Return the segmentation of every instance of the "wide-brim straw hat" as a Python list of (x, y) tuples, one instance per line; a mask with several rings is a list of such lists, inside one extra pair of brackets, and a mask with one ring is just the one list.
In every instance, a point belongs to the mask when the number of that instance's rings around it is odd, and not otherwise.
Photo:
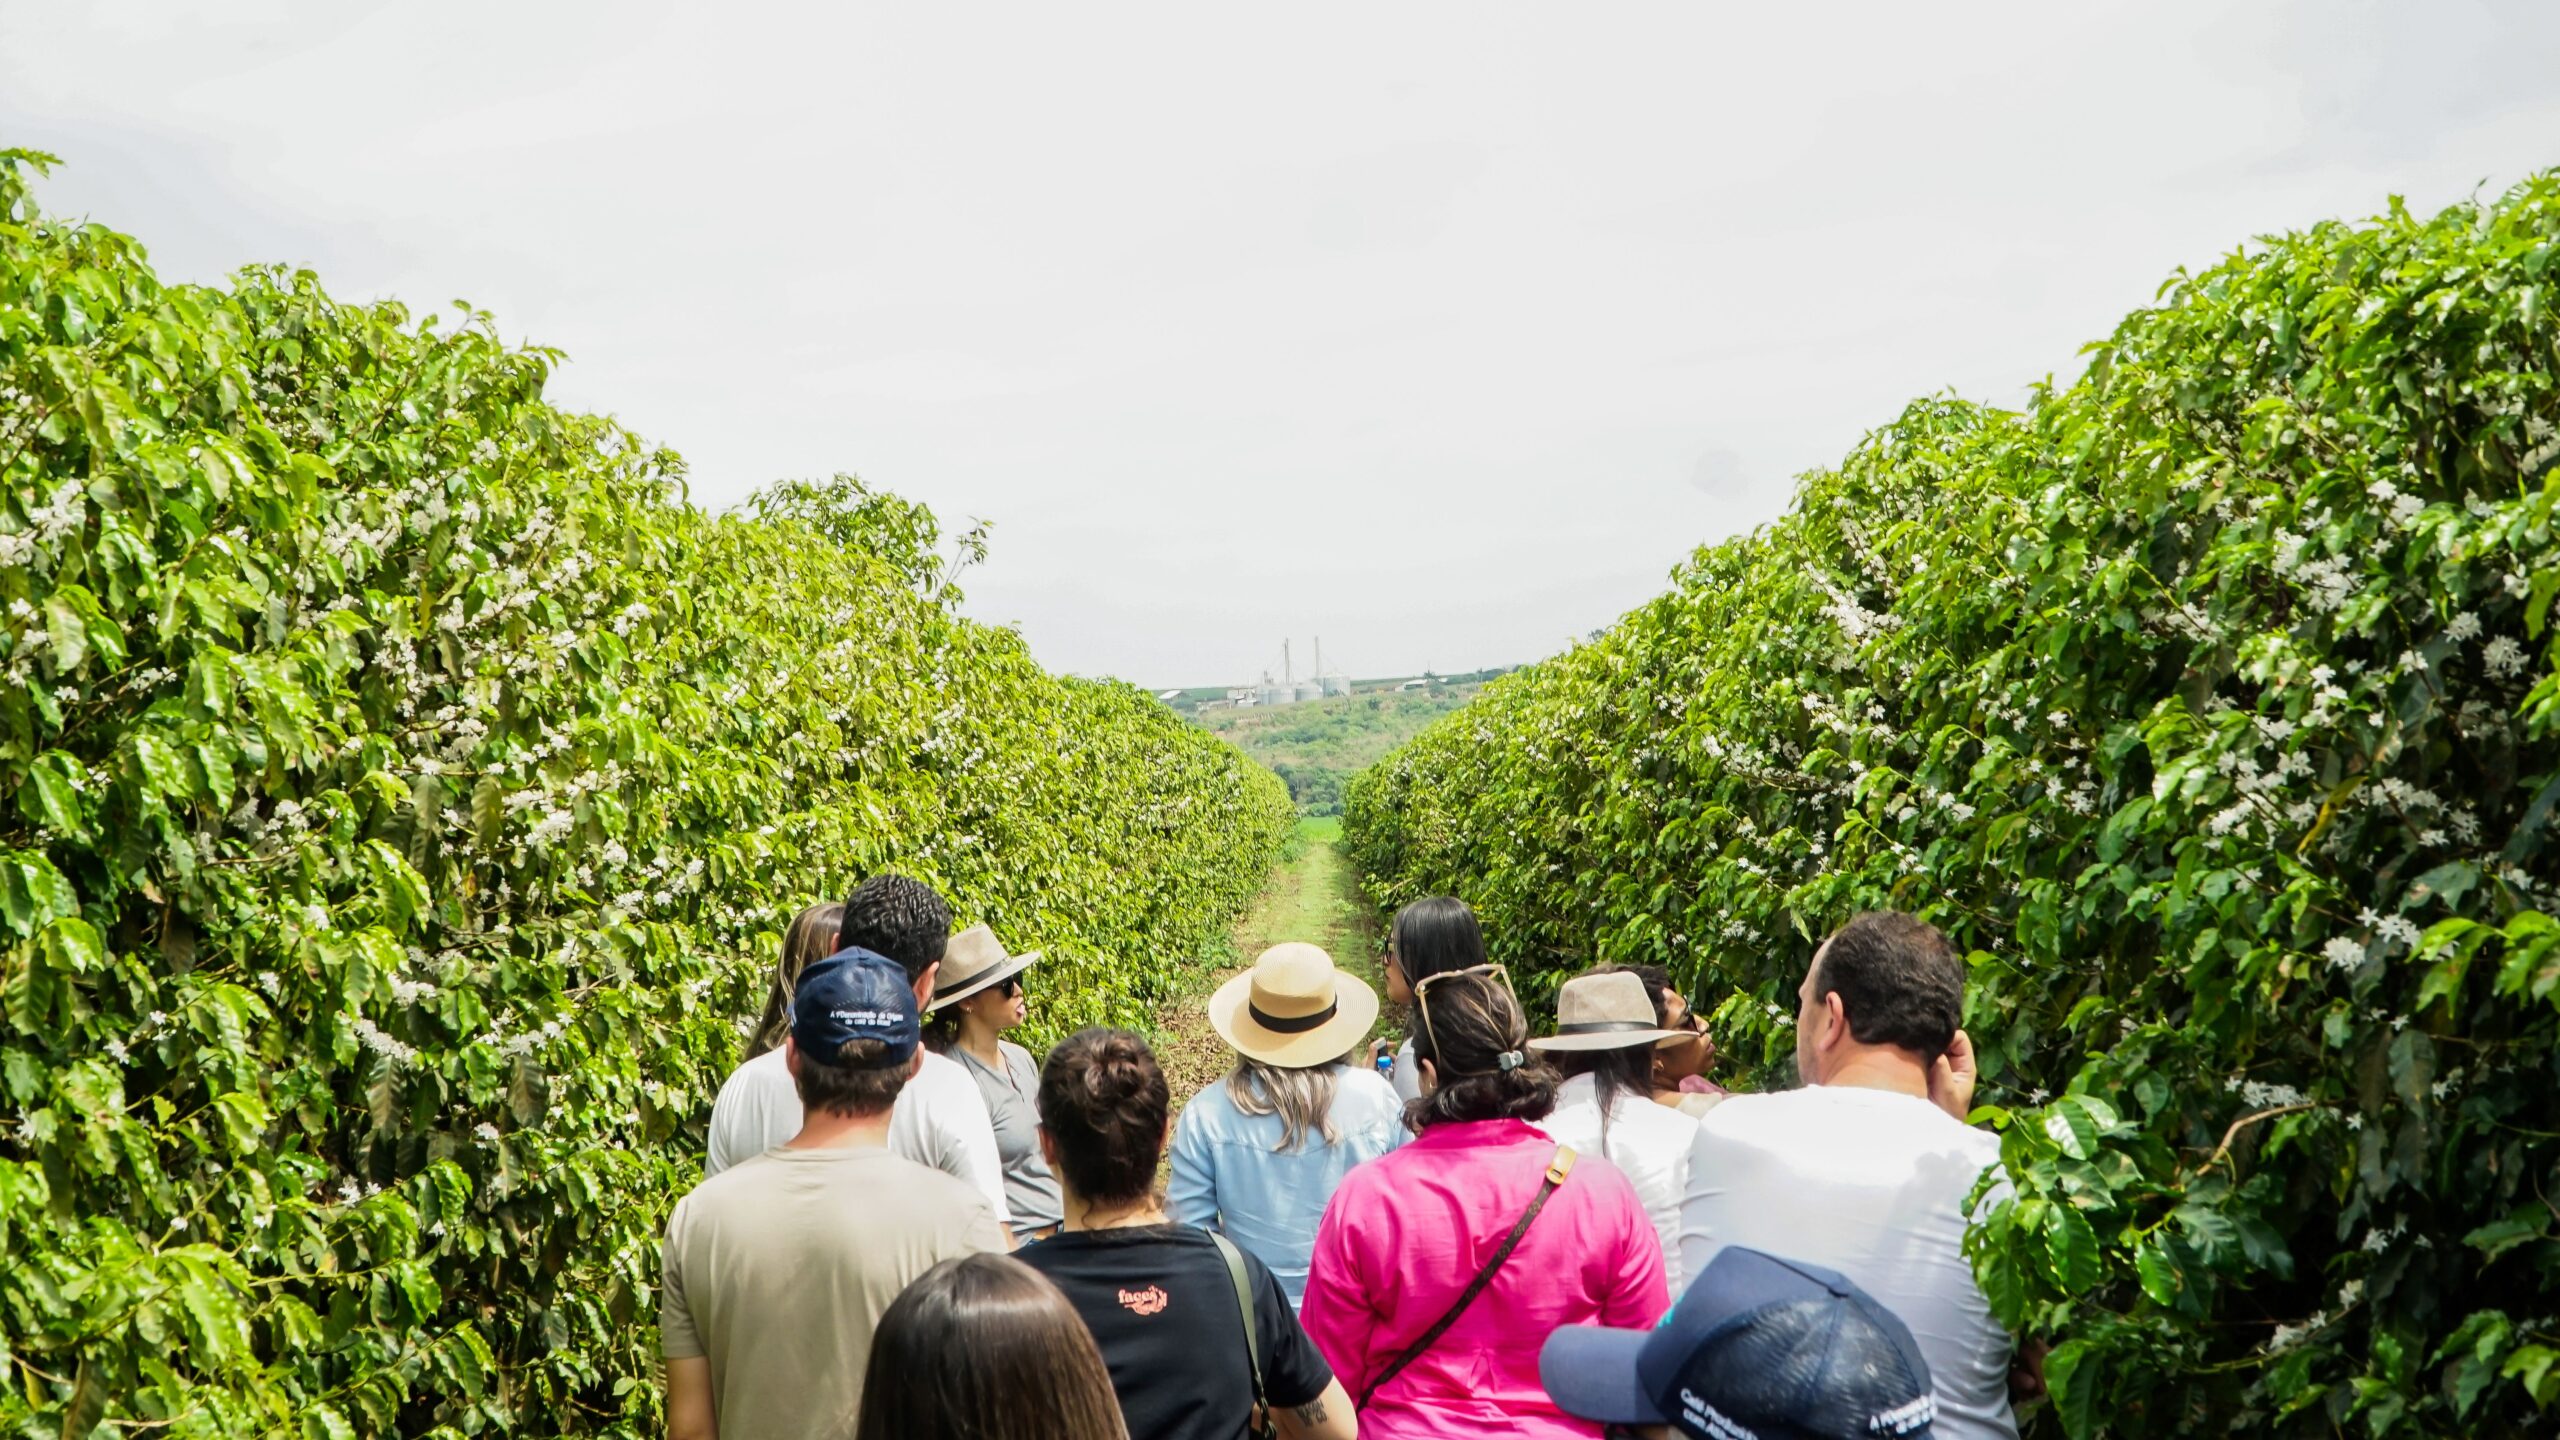
[(1366, 1034), (1378, 1015), (1379, 1001), (1375, 991), (1359, 978), (1339, 971), (1328, 952), (1313, 944), (1289, 941), (1264, 951), (1250, 969), (1224, 983), (1209, 1000), (1208, 1016), (1213, 1029), (1231, 1048), (1249, 1058), (1285, 1068), (1310, 1068), (1343, 1058)]
[(1529, 1047), (1544, 1051), (1590, 1051), (1654, 1045), (1667, 1038), (1684, 1038), (1688, 1033), (1666, 1029), (1657, 1022), (1651, 998), (1642, 979), (1633, 973), (1616, 973), (1577, 977), (1564, 983), (1558, 994), (1558, 1023), (1555, 1035), (1530, 1039)]
[(1010, 956), (989, 926), (980, 923), (949, 938), (928, 1011), (934, 1011), (975, 994), (1023, 971), (1042, 957), (1038, 950)]

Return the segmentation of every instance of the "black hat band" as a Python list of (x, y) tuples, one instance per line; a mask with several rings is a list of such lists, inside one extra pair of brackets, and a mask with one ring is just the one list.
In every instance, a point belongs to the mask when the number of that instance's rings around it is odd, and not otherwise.
[(1296, 1017), (1276, 1017), (1247, 1001), (1248, 1016), (1260, 1027), (1276, 1033), (1291, 1034), (1314, 1030), (1331, 1020), (1339, 1012), (1339, 999), (1319, 1011)]

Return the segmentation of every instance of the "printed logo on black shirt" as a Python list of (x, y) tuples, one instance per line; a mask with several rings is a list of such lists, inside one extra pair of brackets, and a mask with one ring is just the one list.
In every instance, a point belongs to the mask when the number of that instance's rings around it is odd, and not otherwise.
[(1169, 1303), (1169, 1298), (1165, 1291), (1157, 1286), (1151, 1285), (1142, 1290), (1132, 1291), (1124, 1288), (1118, 1290), (1117, 1297), (1120, 1304), (1139, 1316), (1152, 1316), (1165, 1310)]

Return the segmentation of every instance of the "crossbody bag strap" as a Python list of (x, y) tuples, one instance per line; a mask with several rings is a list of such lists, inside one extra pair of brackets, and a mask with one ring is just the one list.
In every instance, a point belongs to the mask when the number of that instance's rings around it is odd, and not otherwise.
[(1255, 1414), (1250, 1430), (1256, 1437), (1271, 1433), (1268, 1402), (1265, 1396), (1262, 1369), (1262, 1355), (1251, 1285), (1242, 1253), (1227, 1237), (1217, 1231), (1208, 1231), (1209, 1237), (1221, 1253), (1237, 1303), (1246, 1338)]
[(1446, 1313), (1412, 1344), (1392, 1359), (1367, 1386), (1356, 1408), (1365, 1411), (1376, 1394), (1443, 1336), (1486, 1289), (1550, 1197), (1569, 1175), (1576, 1155), (1570, 1147), (1559, 1145), (1542, 1181), (1540, 1189), (1504, 1241)]

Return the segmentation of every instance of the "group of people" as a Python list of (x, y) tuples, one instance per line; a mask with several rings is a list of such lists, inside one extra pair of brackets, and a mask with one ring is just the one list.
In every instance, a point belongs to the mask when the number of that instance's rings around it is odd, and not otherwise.
[(1121, 1440), (1522, 1436), (2015, 1437), (2010, 1387), (2033, 1384), (1975, 1284), (1961, 1241), (1997, 1137), (1966, 1125), (1974, 1080), (1958, 956), (1933, 927), (1894, 912), (1857, 915), (1816, 949), (1797, 998), (1799, 1089), (1728, 1096), (1703, 1079), (1714, 1049), (1665, 972), (1602, 966), (1561, 985), (1552, 1024), (1535, 1028), (1461, 901), (1426, 899), (1398, 913), (1384, 957), (1387, 1001), (1406, 1010), (1409, 1039), (1360, 1051), (1382, 1000), (1316, 945), (1279, 944), (1212, 995), (1207, 1016), (1235, 1065), (1179, 1109), (1147, 1041), (1128, 1030), (1085, 1029), (1037, 1059), (1011, 1040), (1037, 953), (1014, 955), (983, 925), (952, 935), (949, 908), (928, 886), (887, 874), (794, 921), (751, 1052), (714, 1103), (705, 1181), (675, 1207), (665, 1242), (661, 1322), (670, 1432), (681, 1440), (805, 1437)]

